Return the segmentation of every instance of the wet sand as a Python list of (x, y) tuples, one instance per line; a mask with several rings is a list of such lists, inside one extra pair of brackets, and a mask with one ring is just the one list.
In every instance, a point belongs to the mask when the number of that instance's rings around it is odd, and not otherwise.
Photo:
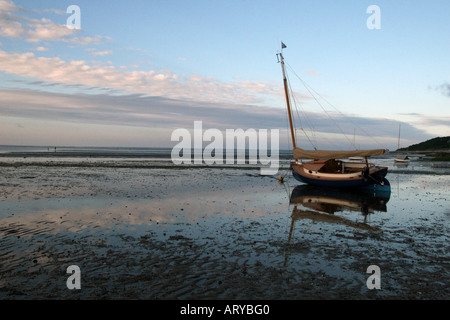
[[(297, 213), (290, 199), (296, 183), (291, 177), (283, 184), (279, 184), (276, 177), (260, 176), (258, 170), (212, 168), (178, 169), (159, 167), (117, 167), (24, 165), (0, 167), (0, 299), (271, 299), (278, 300), (301, 299), (450, 299), (448, 234), (450, 223), (448, 175), (390, 173), (391, 193), (384, 211), (375, 211), (365, 215), (360, 211), (344, 210), (333, 214), (332, 222)], [(81, 290), (68, 290), (66, 268), (75, 264), (81, 269)], [(366, 269), (371, 265), (378, 265), (381, 271), (381, 289), (368, 289), (366, 282), (370, 275)]]

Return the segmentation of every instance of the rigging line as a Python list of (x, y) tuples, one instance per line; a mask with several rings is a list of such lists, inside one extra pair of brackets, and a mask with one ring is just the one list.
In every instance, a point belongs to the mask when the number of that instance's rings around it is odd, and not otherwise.
[(341, 146), (337, 144), (332, 140), (329, 139), (329, 137), (328, 139), (326, 135), (322, 135), (321, 138), (322, 139), (326, 141), (327, 141), (328, 144), (333, 146), (337, 148), (338, 148)]
[[(307, 132), (304, 127), (301, 127), (300, 129), (308, 139), (308, 140), (314, 149), (316, 149), (317, 143), (316, 137), (313, 126), (310, 125), (308, 120), (307, 119), (306, 114), (303, 112), (301, 113), (305, 114), (304, 118), (307, 120), (305, 122), (307, 123), (309, 127), (309, 131), (311, 132), (311, 138), (309, 137)], [(296, 105), (296, 110), (297, 118), (301, 119), (298, 109)]]
[[(294, 103), (297, 116), (300, 122), (301, 129), (308, 140), (314, 149), (316, 149), (316, 147), (314, 143), (311, 140), (307, 133), (304, 129), (302, 125), (302, 119), (298, 113), (298, 109), (296, 99), (291, 86), (290, 82), (289, 77), (286, 72), (286, 77), (288, 85), (290, 89), (289, 94), (292, 98)], [(309, 123), (306, 113), (304, 119), (306, 119), (307, 124), (312, 133), (314, 133), (314, 131), (312, 127)], [(296, 136), (297, 132), (297, 128), (294, 128), (294, 133)], [(295, 127), (295, 122), (293, 123), (294, 127)]]
[[(287, 83), (289, 88), (289, 95), (292, 99), (292, 106), (293, 104), (296, 108), (297, 110), (297, 103), (295, 97), (294, 93), (293, 95), (292, 87), (290, 81), (289, 76), (286, 74)], [(300, 119), (299, 117), (300, 127), (302, 127), (303, 126), (301, 117)], [(294, 124), (295, 126), (295, 123)]]
[[(321, 95), (305, 82), (293, 71), (296, 76), (302, 81), (304, 85), (308, 87), (313, 91), (329, 105), (336, 111), (341, 115), (346, 118), (354, 125), (359, 129), (368, 137), (372, 139), (375, 143), (381, 147), (382, 147), (382, 144), (378, 141), (363, 128), (361, 127), (350, 118), (344, 114), (331, 103)], [(354, 147), (356, 150), (356, 145), (354, 141), (353, 143), (351, 143)], [(289, 66), (291, 69), (293, 68)]]
[(353, 145), (352, 141), (351, 141), (334, 119), (330, 116), (328, 112), (317, 99), (314, 94), (312, 94), (311, 90), (310, 90), (308, 85), (297, 75), (291, 66), (287, 63), (286, 63), (292, 71), (303, 84), (308, 91), (314, 99), (322, 109), (328, 117), (329, 119), (333, 121), (336, 126), (341, 132), (348, 141), (349, 141), (350, 145), (354, 146)]
[[(292, 96), (294, 100), (295, 110), (301, 126), (300, 130), (302, 130), (309, 141), (313, 147), (314, 148), (316, 148), (317, 143), (315, 142), (313, 143), (309, 137), (307, 132), (305, 131), (304, 127), (301, 122), (302, 118), (299, 113), (299, 104), (301, 107), (301, 104), (297, 102), (294, 92), (291, 87)], [(315, 137), (315, 132), (314, 125), (312, 125), (307, 116), (305, 110), (304, 112), (303, 108), (300, 110), (303, 115), (306, 124), (310, 131), (312, 136), (314, 137), (314, 141), (316, 140)], [(290, 88), (291, 86), (289, 82), (289, 84)]]
[[(311, 139), (307, 132), (308, 131), (305, 131), (304, 127), (300, 122), (300, 128), (295, 128), (295, 133), (297, 136), (297, 130), (301, 130), (304, 134), (307, 139), (314, 149), (316, 149), (316, 145), (315, 144)], [(302, 116), (300, 118), (299, 109), (295, 99), (295, 96), (293, 95), (294, 104), (296, 113), (299, 120), (301, 122)], [(306, 121), (306, 122), (309, 127), (310, 132), (311, 130), (312, 136), (316, 136), (314, 134), (314, 131), (309, 124), (309, 121)], [(307, 119), (306, 115), (303, 119)]]
[[(301, 109), (301, 113), (302, 113), (306, 123), (311, 134), (311, 139), (309, 137), (307, 131), (306, 132), (304, 127), (300, 128), (308, 139), (315, 150), (317, 146), (317, 136), (315, 130), (316, 130), (314, 126), (311, 122), (306, 114), (306, 111), (302, 110)], [(300, 116), (298, 108), (294, 109), (297, 113), (297, 117), (300, 118)], [(312, 138), (313, 141), (311, 141)]]
[[(370, 135), (364, 128), (360, 126), (356, 123), (349, 117), (344, 114), (326, 99), (318, 93), (311, 87), (308, 85), (311, 89), (313, 91), (318, 95), (327, 103), (340, 114), (344, 117), (348, 119), (351, 123), (363, 132), (367, 137), (371, 138), (374, 142), (380, 146), (382, 146), (383, 145), (372, 136), (374, 135)], [(354, 141), (353, 143), (352, 143), (356, 149), (356, 145)]]
[[(308, 133), (303, 126), (300, 129), (304, 134), (307, 138), (310, 143), (314, 149), (317, 149), (317, 143), (315, 131), (314, 126), (310, 124), (310, 122), (306, 116), (306, 113), (302, 112), (304, 114), (305, 122), (307, 123), (309, 131), (310, 131), (311, 137), (308, 134)], [(297, 118), (301, 118), (297, 107), (296, 105), (296, 110)]]

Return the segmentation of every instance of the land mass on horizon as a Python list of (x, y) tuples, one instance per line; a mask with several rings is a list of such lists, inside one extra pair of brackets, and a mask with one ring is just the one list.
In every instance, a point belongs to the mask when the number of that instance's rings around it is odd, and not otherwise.
[(398, 149), (397, 151), (439, 151), (450, 152), (450, 136), (445, 136), (447, 137), (439, 137), (433, 138), (423, 142), (416, 144), (414, 144), (408, 147)]

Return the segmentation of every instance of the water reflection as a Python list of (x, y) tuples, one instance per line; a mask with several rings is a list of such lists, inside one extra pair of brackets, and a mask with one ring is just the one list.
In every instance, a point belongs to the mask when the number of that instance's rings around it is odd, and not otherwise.
[[(293, 189), (290, 199), (290, 204), (294, 205), (291, 217), (292, 219), (289, 237), (290, 242), (295, 221), (303, 219), (309, 219), (315, 222), (321, 222), (339, 224), (362, 230), (374, 231), (378, 231), (379, 228), (367, 224), (367, 218), (369, 214), (376, 212), (387, 212), (387, 203), (390, 198), (391, 190), (389, 182), (385, 179), (384, 186), (376, 186), (354, 190), (332, 189), (307, 185), (300, 185)], [(334, 214), (343, 211), (361, 212), (364, 218), (363, 222), (356, 222), (344, 217), (342, 217)]]
[(407, 168), (409, 166), (409, 162), (394, 162), (394, 166), (398, 168)]

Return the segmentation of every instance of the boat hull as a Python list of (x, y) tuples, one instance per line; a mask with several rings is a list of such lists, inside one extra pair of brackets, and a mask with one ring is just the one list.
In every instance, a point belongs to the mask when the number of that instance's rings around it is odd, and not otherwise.
[(352, 188), (368, 186), (376, 184), (383, 184), (384, 178), (387, 174), (388, 168), (375, 166), (370, 169), (366, 176), (362, 172), (350, 174), (336, 173), (328, 173), (312, 172), (304, 168), (302, 164), (291, 163), (291, 168), (294, 178), (299, 181), (312, 185), (323, 187), (338, 188)]

